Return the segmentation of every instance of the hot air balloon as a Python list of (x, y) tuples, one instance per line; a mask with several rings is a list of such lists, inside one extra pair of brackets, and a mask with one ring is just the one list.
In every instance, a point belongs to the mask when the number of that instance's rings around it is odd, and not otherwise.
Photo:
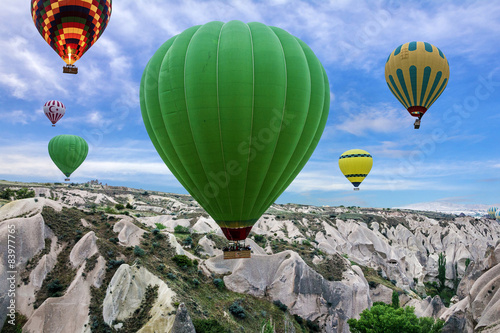
[(497, 221), (500, 221), (500, 209), (498, 209), (495, 213), (495, 217)]
[(339, 166), (341, 171), (344, 175), (353, 185), (355, 190), (359, 190), (359, 186), (369, 173), (371, 169), (373, 164), (373, 160), (371, 155), (367, 151), (359, 149), (354, 149), (344, 152), (339, 158)]
[(31, 0), (31, 8), (32, 18), (37, 29), (44, 39), (67, 64), (63, 69), (63, 73), (77, 74), (78, 70), (73, 64), (95, 43), (105, 30), (109, 21), (112, 9), (111, 0)]
[(58, 135), (50, 140), (48, 147), (49, 154), (52, 160), (63, 173), (67, 177), (64, 181), (69, 181), (70, 176), (84, 161), (88, 153), (88, 146), (85, 140), (79, 136), (71, 135)]
[(434, 45), (424, 42), (410, 42), (399, 46), (390, 54), (386, 62), (385, 69), (385, 79), (390, 90), (399, 101), (408, 111), (412, 116), (417, 117), (414, 126), (416, 130), (420, 127), (420, 122), (422, 117), (428, 109), (443, 92), (449, 80), (449, 64), (443, 52)]
[(487, 211), (488, 215), (492, 218), (494, 219), (496, 218), (495, 215), (498, 209), (498, 207), (490, 207)]
[(58, 101), (53, 100), (46, 102), (44, 105), (43, 110), (48, 119), (52, 122), (52, 126), (55, 127), (55, 124), (64, 116), (66, 109), (63, 103)]
[(142, 116), (148, 133), (157, 151), (173, 174), (186, 189), (214, 219), (229, 241), (240, 241), (246, 238), (255, 222), (290, 184), (311, 156), (323, 132), (329, 110), (329, 85), (325, 70), (310, 48), (303, 42), (282, 29), (255, 22), (246, 24), (239, 21), (215, 22), (192, 27), (166, 41), (151, 58), (143, 73), (140, 90)]

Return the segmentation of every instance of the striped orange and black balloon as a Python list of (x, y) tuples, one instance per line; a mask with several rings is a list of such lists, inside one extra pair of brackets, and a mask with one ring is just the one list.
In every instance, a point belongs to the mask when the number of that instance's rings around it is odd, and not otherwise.
[(68, 65), (71, 65), (79, 59), (98, 39), (102, 34), (107, 26), (110, 18), (112, 7), (111, 0), (31, 0), (31, 7), (32, 17), (36, 27), (39, 32), (45, 40)]

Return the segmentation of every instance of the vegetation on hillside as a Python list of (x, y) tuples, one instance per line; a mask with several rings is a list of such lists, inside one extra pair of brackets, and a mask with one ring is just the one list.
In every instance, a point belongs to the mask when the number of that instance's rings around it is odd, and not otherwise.
[(435, 320), (429, 317), (422, 317), (418, 318), (414, 313), (414, 307), (397, 308), (377, 301), (370, 309), (365, 309), (360, 315), (360, 319), (356, 319), (352, 318), (347, 320), (351, 333), (440, 333), (444, 325), (444, 321), (439, 319)]

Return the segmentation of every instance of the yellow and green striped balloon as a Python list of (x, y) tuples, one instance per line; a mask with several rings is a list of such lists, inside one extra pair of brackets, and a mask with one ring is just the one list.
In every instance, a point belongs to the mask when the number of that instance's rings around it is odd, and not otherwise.
[(339, 166), (341, 171), (344, 175), (353, 185), (355, 190), (359, 190), (359, 186), (366, 177), (372, 168), (373, 162), (372, 156), (367, 151), (359, 149), (353, 149), (345, 152), (339, 157)]
[(432, 44), (420, 41), (416, 42), (415, 41), (400, 45), (390, 54), (386, 62), (385, 69), (385, 79), (390, 90), (399, 101), (408, 111), (412, 116), (421, 118), (428, 109), (436, 100), (444, 90), (449, 80), (449, 65), (445, 56), (441, 50)]

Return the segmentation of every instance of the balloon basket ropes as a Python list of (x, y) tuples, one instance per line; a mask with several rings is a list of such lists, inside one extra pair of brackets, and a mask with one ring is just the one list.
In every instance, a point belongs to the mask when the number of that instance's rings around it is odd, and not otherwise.
[(229, 245), (223, 249), (224, 257), (225, 261), (227, 259), (232, 259), (251, 258), (251, 250), (250, 246), (246, 246), (244, 242), (241, 243), (236, 241), (237, 242), (232, 242), (230, 241)]
[(78, 68), (76, 66), (72, 65), (67, 65), (63, 67), (63, 73), (73, 74), (77, 74), (78, 72)]

